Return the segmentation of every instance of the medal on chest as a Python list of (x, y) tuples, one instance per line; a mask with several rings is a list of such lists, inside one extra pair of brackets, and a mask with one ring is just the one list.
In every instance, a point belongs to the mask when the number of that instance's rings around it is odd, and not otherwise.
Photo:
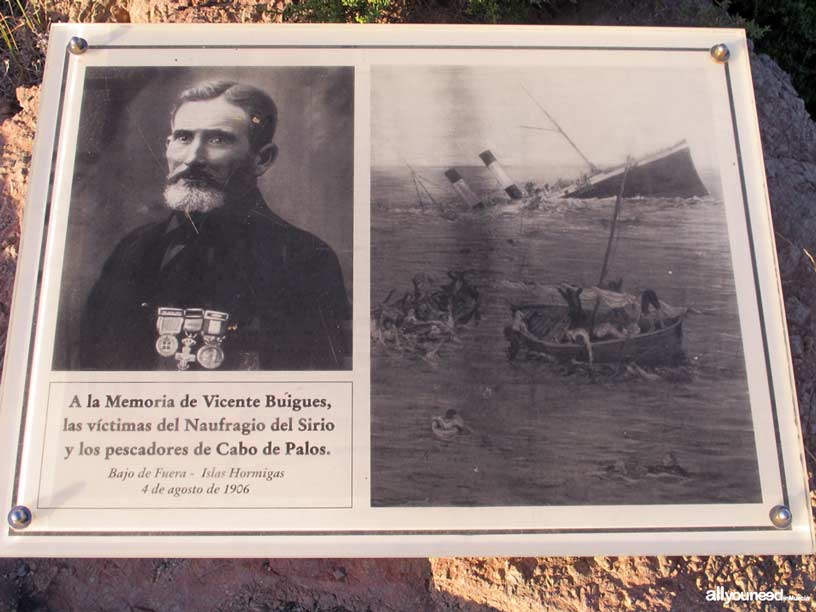
[(230, 315), (225, 312), (195, 308), (184, 309), (169, 307), (159, 307), (157, 313), (156, 327), (158, 335), (155, 345), (157, 353), (164, 358), (175, 358), (177, 370), (189, 370), (190, 366), (197, 363), (203, 368), (212, 370), (220, 367), (224, 361), (225, 355), (222, 344), (228, 330), (226, 325)]

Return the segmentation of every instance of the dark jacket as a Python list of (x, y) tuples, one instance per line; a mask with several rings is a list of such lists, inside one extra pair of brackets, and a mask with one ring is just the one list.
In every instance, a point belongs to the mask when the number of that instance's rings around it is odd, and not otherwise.
[(211, 309), (229, 313), (229, 330), (223, 342), (224, 362), (220, 369), (258, 368), (262, 370), (346, 369), (343, 359), (350, 354), (342, 327), (351, 317), (341, 271), (335, 252), (318, 238), (291, 225), (273, 214), (258, 195), (253, 204), (241, 209), (223, 207), (202, 215), (193, 215), (194, 226), (182, 213), (174, 212), (167, 221), (139, 227), (123, 239), (106, 262), (83, 311), (80, 334), (80, 369), (117, 370), (152, 370), (175, 366), (173, 358), (161, 358), (155, 349), (157, 309), (162, 307)]

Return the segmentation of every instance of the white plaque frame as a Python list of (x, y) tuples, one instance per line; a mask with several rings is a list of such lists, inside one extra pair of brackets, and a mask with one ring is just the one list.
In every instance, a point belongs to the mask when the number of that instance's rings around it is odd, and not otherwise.
[[(5, 512), (18, 504), (30, 507), (34, 519), (25, 529), (4, 528), (0, 533), (0, 553), (5, 556), (364, 556), (679, 554), (798, 554), (814, 552), (814, 539), (794, 384), (746, 43), (743, 30), (701, 29), (419, 26), (141, 26), (62, 24), (52, 26), (25, 218), (3, 380), (0, 437), (0, 497)], [(715, 132), (742, 329), (762, 498), (760, 503), (708, 504), (387, 508), (371, 506), (370, 353), (370, 90), (372, 65), (532, 65), (549, 61), (541, 53), (557, 54), (562, 63), (618, 61), (623, 53), (633, 67), (698, 61), (716, 95)], [(169, 385), (176, 373), (52, 372), (49, 365), (59, 284), (60, 249), (64, 241), (84, 69), (91, 66), (354, 66), (354, 370), (343, 372), (188, 373), (184, 383), (271, 384), (343, 383), (354, 387), (348, 411), (348, 459), (351, 481), (345, 501), (328, 508), (134, 508), (43, 508), (35, 494), (41, 475), (47, 417), (44, 390), (54, 384), (125, 382), (135, 388), (147, 383)], [(790, 527), (775, 528), (768, 515), (776, 505), (788, 506), (793, 517)], [(717, 63), (708, 50), (720, 43), (728, 45), (730, 60)], [(87, 40), (88, 51), (76, 55), (67, 50), (72, 36)]]

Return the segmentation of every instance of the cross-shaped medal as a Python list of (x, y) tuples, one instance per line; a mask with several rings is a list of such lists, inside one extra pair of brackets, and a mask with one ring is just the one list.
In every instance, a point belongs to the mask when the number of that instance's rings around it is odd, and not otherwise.
[(178, 362), (177, 366), (178, 370), (188, 370), (190, 363), (196, 362), (196, 356), (191, 351), (192, 346), (196, 344), (196, 340), (191, 337), (186, 337), (182, 339), (183, 350), (175, 354), (175, 358)]

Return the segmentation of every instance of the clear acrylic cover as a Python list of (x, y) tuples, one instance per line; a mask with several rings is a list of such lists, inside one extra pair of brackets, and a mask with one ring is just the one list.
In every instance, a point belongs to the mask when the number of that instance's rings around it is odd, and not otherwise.
[(0, 540), (1, 554), (20, 556), (367, 556), (805, 553), (815, 549), (802, 447), (746, 42), (739, 30), (420, 26), (135, 26), (68, 24), (52, 28), (3, 380), (1, 490), (10, 521)]

